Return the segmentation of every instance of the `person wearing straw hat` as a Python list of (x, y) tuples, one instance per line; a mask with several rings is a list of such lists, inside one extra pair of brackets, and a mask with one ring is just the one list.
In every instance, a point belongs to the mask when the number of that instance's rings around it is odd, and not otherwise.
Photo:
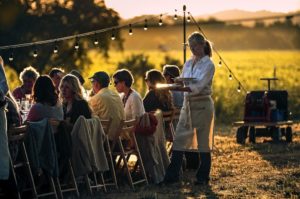
[(210, 58), (212, 55), (212, 49), (210, 43), (203, 35), (198, 32), (193, 32), (188, 39), (188, 44), (193, 55), (185, 64), (180, 78), (177, 78), (177, 81), (182, 83), (184, 86), (176, 89), (184, 92), (184, 102), (181, 110), (178, 124), (176, 128), (175, 137), (173, 144), (172, 151), (171, 162), (167, 169), (163, 182), (163, 183), (168, 184), (178, 182), (181, 168), (183, 160), (183, 156), (186, 151), (198, 151), (200, 155), (200, 164), (196, 174), (196, 178), (195, 185), (206, 185), (209, 183), (210, 177), (209, 179), (211, 164), (211, 153), (213, 145), (214, 110), (214, 104), (211, 97), (212, 91), (212, 83), (215, 70), (214, 64)]

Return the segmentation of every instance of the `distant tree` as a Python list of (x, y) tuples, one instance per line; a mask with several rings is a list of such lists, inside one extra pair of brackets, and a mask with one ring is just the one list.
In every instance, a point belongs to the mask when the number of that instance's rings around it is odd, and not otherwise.
[(155, 65), (149, 62), (149, 56), (142, 54), (133, 54), (129, 57), (128, 57), (123, 61), (118, 63), (118, 64), (117, 68), (120, 69), (126, 68), (130, 70), (131, 71), (133, 75), (135, 80), (141, 80), (142, 82), (142, 89), (141, 93), (145, 93), (146, 87), (146, 85), (144, 79), (145, 73), (149, 70), (154, 68), (155, 66)]
[[(106, 7), (103, 0), (74, 0), (52, 1), (12, 0), (2, 0), (0, 3), (0, 46), (23, 43), (31, 42), (62, 37), (104, 28), (119, 25), (119, 14), (113, 10)], [(70, 40), (48, 44), (27, 47), (15, 49), (4, 50), (0, 53), (5, 59), (6, 63), (9, 63), (19, 73), (25, 66), (32, 65), (36, 67), (41, 71), (47, 66), (61, 66), (68, 70), (74, 67), (81, 68), (90, 64), (91, 62), (87, 55), (87, 51), (92, 48), (97, 49), (107, 57), (111, 40), (110, 33), (101, 33), (101, 34), (89, 37), (81, 38), (78, 40), (80, 47), (78, 51), (75, 51), (74, 46), (75, 40)], [(100, 46), (94, 46), (93, 42), (95, 36), (100, 42)], [(118, 39), (116, 43), (118, 48), (122, 49), (122, 40)], [(33, 58), (32, 53), (34, 49), (37, 49), (38, 54), (37, 58)], [(14, 56), (13, 62), (9, 62), (8, 58), (12, 52)], [(56, 45), (58, 46), (58, 54), (53, 54), (53, 50)], [(119, 31), (115, 30), (116, 37), (119, 37)]]
[(179, 67), (180, 68), (182, 68), (182, 62), (181, 64), (180, 60), (174, 58), (168, 55), (167, 54), (164, 58), (163, 64), (162, 62), (160, 65), (161, 70), (162, 70), (164, 65), (168, 64), (169, 65), (175, 65)]
[(265, 25), (264, 21), (256, 21), (254, 27), (259, 28), (264, 28), (265, 26)]

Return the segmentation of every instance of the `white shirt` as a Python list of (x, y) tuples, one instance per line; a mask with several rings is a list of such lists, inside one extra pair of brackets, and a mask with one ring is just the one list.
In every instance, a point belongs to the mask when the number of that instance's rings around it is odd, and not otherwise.
[(193, 62), (192, 58), (188, 60), (185, 64), (182, 72), (181, 77), (186, 78), (196, 78), (196, 80), (185, 82), (185, 86), (191, 87), (190, 88), (192, 92), (191, 93), (185, 92), (185, 95), (211, 95), (212, 93), (212, 82), (215, 70), (215, 69), (214, 65), (209, 56), (206, 55), (199, 60), (195, 63), (194, 67), (192, 67)]
[[(132, 89), (132, 91), (129, 96), (127, 100), (124, 108), (125, 114), (126, 121), (127, 120), (134, 119), (137, 117), (138, 117), (142, 116), (145, 112), (142, 99), (139, 93)], [(124, 96), (124, 93), (123, 92), (120, 96), (122, 100)]]

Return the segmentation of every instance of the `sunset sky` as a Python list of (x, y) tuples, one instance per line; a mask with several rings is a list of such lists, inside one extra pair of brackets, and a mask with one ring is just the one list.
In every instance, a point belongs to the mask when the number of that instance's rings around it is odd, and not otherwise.
[(293, 11), (300, 10), (300, 0), (205, 0), (207, 1), (201, 0), (105, 0), (106, 5), (111, 8), (115, 10), (119, 13), (121, 17), (125, 19), (145, 14), (155, 14), (166, 13), (173, 14), (175, 9), (182, 12), (182, 6), (185, 5), (187, 6), (187, 11), (189, 11), (195, 16), (199, 15), (210, 14), (220, 11), (232, 9), (239, 9), (243, 10), (252, 11), (267, 10), (277, 12), (288, 12)]

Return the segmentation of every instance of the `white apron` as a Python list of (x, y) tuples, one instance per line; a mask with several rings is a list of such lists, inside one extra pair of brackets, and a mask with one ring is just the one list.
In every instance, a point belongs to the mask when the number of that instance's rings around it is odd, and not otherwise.
[(173, 150), (185, 151), (189, 151), (210, 152), (213, 147), (214, 108), (214, 104), (212, 98), (208, 95), (206, 96), (185, 96), (183, 106), (180, 113), (179, 121), (176, 128), (175, 137), (173, 144)]

